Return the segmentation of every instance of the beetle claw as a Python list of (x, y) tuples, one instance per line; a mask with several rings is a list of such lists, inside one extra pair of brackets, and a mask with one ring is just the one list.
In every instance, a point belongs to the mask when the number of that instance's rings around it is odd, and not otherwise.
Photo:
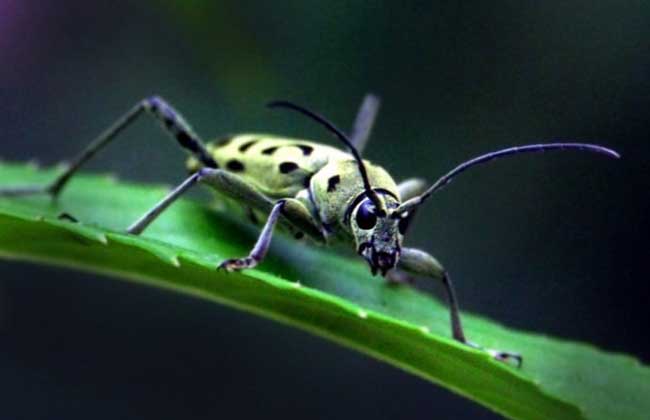
[(521, 368), (523, 364), (523, 358), (521, 354), (513, 352), (497, 350), (482, 347), (474, 343), (470, 342), (466, 342), (465, 344), (469, 345), (469, 346), (486, 352), (494, 358), (495, 360), (509, 364), (514, 360), (514, 364), (517, 368)]
[(502, 362), (509, 363), (514, 360), (514, 363), (517, 368), (521, 368), (523, 364), (523, 358), (520, 354), (512, 352), (494, 350), (488, 349), (488, 353), (491, 354), (494, 359)]
[(243, 258), (228, 259), (219, 264), (217, 268), (219, 270), (224, 270), (227, 272), (239, 271), (245, 269), (253, 268), (257, 265), (257, 261), (250, 257), (245, 257)]

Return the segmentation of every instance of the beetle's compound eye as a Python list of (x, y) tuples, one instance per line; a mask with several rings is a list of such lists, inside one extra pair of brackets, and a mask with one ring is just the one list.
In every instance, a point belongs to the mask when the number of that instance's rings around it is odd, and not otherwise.
[(376, 225), (377, 219), (375, 212), (374, 204), (370, 200), (366, 200), (361, 203), (356, 214), (356, 222), (358, 226), (362, 229), (367, 230), (372, 228)]

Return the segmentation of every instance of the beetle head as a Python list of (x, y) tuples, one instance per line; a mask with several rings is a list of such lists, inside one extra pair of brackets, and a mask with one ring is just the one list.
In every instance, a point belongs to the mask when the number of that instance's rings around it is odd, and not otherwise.
[(352, 211), (350, 215), (350, 227), (356, 242), (357, 251), (368, 263), (373, 274), (380, 272), (382, 276), (397, 265), (400, 255), (403, 236), (400, 230), (400, 219), (391, 217), (392, 210), (398, 208), (399, 202), (394, 198), (386, 194), (377, 194), (383, 202), (384, 211), (376, 206), (373, 201), (365, 195)]

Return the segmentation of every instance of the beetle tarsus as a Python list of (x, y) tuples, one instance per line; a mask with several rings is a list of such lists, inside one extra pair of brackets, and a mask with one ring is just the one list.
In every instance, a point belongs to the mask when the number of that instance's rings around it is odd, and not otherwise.
[(502, 362), (509, 363), (514, 360), (514, 363), (517, 368), (521, 368), (523, 364), (523, 358), (520, 354), (512, 352), (500, 351), (493, 350), (487, 349), (488, 353), (491, 354), (494, 359)]
[(514, 363), (517, 368), (521, 368), (523, 364), (523, 357), (520, 353), (491, 349), (482, 347), (475, 343), (468, 341), (464, 342), (468, 346), (478, 350), (484, 351), (493, 357), (492, 358), (498, 361), (510, 364), (511, 361), (514, 361)]
[(239, 270), (254, 268), (258, 262), (254, 258), (248, 257), (243, 258), (228, 259), (219, 264), (220, 265), (216, 268), (220, 270), (225, 270), (226, 272), (241, 271)]

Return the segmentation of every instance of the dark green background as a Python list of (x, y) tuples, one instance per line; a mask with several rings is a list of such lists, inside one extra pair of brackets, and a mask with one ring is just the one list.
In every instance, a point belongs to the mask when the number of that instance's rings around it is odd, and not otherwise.
[[(632, 353), (648, 363), (647, 331), (649, 202), (650, 8), (641, 1), (499, 2), (320, 2), (196, 1), (174, 2), (46, 2), (10, 0), (0, 4), (0, 157), (13, 160), (35, 158), (48, 165), (68, 157), (138, 100), (155, 92), (168, 98), (206, 138), (232, 132), (261, 131), (333, 141), (313, 123), (262, 107), (269, 99), (286, 98), (311, 106), (347, 128), (365, 91), (377, 92), (384, 102), (367, 156), (383, 165), (399, 179), (417, 175), (431, 180), (464, 159), (498, 148), (543, 140), (567, 139), (602, 143), (621, 151), (622, 161), (573, 152), (520, 157), (481, 168), (462, 176), (422, 210), (409, 243), (433, 252), (454, 275), (463, 308), (489, 316), (510, 326), (593, 343), (608, 350)], [(496, 418), (493, 414), (424, 381), (324, 341), (255, 317), (181, 296), (68, 271), (2, 261), (0, 271), (0, 418), (231, 418), (235, 417), (342, 418)], [(175, 183), (183, 178), (183, 155), (150, 120), (142, 120), (89, 167), (118, 173), (121, 178)]]

